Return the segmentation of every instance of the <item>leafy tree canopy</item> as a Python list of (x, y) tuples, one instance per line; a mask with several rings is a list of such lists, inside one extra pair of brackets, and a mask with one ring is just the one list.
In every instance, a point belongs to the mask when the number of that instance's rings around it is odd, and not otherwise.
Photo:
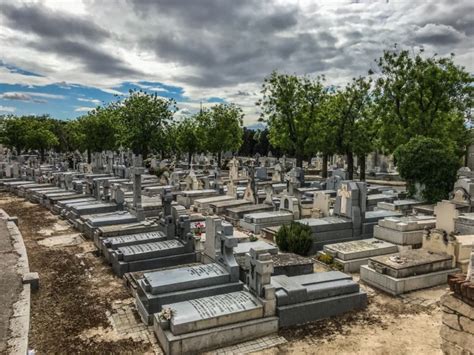
[(423, 57), (423, 49), (412, 55), (408, 50), (398, 50), (395, 46), (394, 50), (384, 51), (383, 56), (376, 61), (379, 71), (374, 93), (379, 109), (378, 113), (383, 121), (381, 133), (382, 142), (389, 152), (393, 152), (399, 145), (407, 143), (410, 139), (418, 135), (456, 141), (456, 147), (465, 147), (468, 141), (467, 131), (464, 127), (465, 112), (472, 107), (473, 77), (461, 67), (454, 64), (454, 55), (440, 59), (437, 55), (427, 58)]
[(421, 192), (422, 197), (429, 202), (435, 202), (447, 198), (449, 193), (452, 189), (457, 177), (457, 170), (461, 167), (460, 159), (456, 154), (452, 144), (448, 144), (438, 139), (420, 136), (416, 136), (407, 143), (400, 146), (395, 150), (394, 157), (397, 159), (400, 176), (405, 179), (408, 185), (408, 191), (410, 195), (414, 195), (419, 192)]

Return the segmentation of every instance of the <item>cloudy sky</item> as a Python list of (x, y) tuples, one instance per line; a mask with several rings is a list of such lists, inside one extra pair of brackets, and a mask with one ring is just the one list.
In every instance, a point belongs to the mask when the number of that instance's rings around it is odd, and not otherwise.
[(16, 1), (0, 0), (0, 114), (50, 114), (54, 117), (68, 119), (84, 114), (96, 105), (114, 100), (114, 95), (126, 94), (130, 88), (140, 88), (176, 99), (183, 115), (198, 110), (201, 100), (205, 106), (224, 101), (237, 103), (244, 108), (246, 125), (254, 123), (258, 117), (255, 105), (263, 78), (273, 70), (299, 74), (326, 74), (328, 84), (342, 85), (352, 77), (366, 74), (368, 69), (375, 69), (373, 59), (380, 56), (384, 48), (391, 48), (395, 42), (404, 48), (414, 49), (423, 46), (427, 54), (447, 55), (452, 52), (456, 53), (456, 62), (474, 73), (474, 0), (339, 1), (193, 0), (66, 0)]

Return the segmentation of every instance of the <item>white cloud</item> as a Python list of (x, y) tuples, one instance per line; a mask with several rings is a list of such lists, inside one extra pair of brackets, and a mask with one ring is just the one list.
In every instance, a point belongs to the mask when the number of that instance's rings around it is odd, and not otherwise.
[(88, 112), (95, 109), (95, 107), (94, 107), (79, 106), (74, 109), (75, 112)]
[(94, 103), (94, 104), (98, 105), (102, 102), (101, 101), (97, 99), (83, 98), (77, 98), (78, 101)]
[(0, 105), (0, 112), (5, 112), (12, 113), (16, 111), (16, 108), (14, 107)]

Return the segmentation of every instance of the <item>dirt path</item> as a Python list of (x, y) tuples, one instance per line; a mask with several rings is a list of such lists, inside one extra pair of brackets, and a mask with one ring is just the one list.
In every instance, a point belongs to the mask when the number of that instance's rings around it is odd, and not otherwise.
[[(92, 242), (80, 239), (77, 245), (77, 233), (66, 223), (42, 207), (7, 194), (0, 194), (0, 207), (12, 216), (19, 216), (19, 224), (28, 252), (31, 270), (40, 273), (40, 291), (32, 295), (30, 347), (40, 354), (53, 353), (117, 353), (122, 352), (145, 353), (161, 353), (151, 329), (143, 325), (137, 317), (132, 298), (120, 280), (113, 275), (109, 266), (93, 254), (94, 248)], [(441, 355), (439, 331), (441, 312), (437, 302), (447, 287), (443, 287), (411, 293), (402, 298), (393, 298), (363, 285), (369, 296), (369, 307), (365, 310), (297, 327), (280, 330), (279, 334), (287, 339), (288, 343), (266, 350), (264, 354), (308, 353), (333, 354), (397, 354), (401, 353)], [(317, 271), (323, 271), (324, 267), (318, 264)], [(60, 245), (50, 246), (60, 240)], [(65, 245), (69, 239), (71, 245)]]
[(105, 265), (100, 258), (93, 256), (93, 243), (79, 239), (79, 244), (66, 246), (62, 245), (47, 247), (37, 243), (46, 238), (53, 240), (58, 236), (67, 240), (67, 236), (77, 234), (68, 224), (42, 207), (3, 193), (0, 197), (0, 205), (9, 215), (19, 217), (19, 225), (27, 250), (31, 270), (40, 273), (40, 290), (32, 295), (31, 312), (30, 347), (39, 354), (54, 353), (81, 353), (153, 352), (152, 344), (141, 339), (133, 340), (126, 331), (123, 335), (115, 330), (111, 321), (113, 313), (122, 312), (115, 305), (130, 303), (130, 295), (119, 279), (113, 276), (109, 266)]
[(425, 354), (430, 355), (441, 354), (439, 329), (441, 322), (441, 313), (437, 300), (445, 292), (445, 288), (438, 288), (431, 291), (426, 291), (415, 293), (404, 299), (392, 298), (386, 295), (376, 293), (369, 289), (369, 307), (364, 311), (351, 313), (328, 320), (319, 321), (305, 326), (281, 330), (280, 334), (288, 340), (287, 344), (265, 351), (266, 354), (294, 353), (303, 354), (359, 354), (363, 355), (374, 354)]

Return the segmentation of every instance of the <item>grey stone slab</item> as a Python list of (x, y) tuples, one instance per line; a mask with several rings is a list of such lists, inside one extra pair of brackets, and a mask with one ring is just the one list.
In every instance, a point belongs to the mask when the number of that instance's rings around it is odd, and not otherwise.
[(175, 269), (159, 271), (144, 274), (143, 283), (145, 290), (153, 294), (157, 294), (167, 292), (173, 292), (196, 288), (229, 282), (230, 280), (230, 275), (224, 267), (216, 263), (210, 263), (212, 264), (207, 264)]
[(100, 203), (77, 205), (73, 208), (74, 213), (78, 214), (79, 215), (83, 215), (101, 213), (105, 213), (117, 211), (118, 207), (116, 204), (112, 203), (101, 203), (100, 201)]
[(274, 211), (270, 212), (261, 212), (248, 214), (244, 215), (244, 221), (248, 223), (261, 224), (273, 223), (276, 222), (289, 221), (293, 220), (293, 214), (289, 212), (285, 211)]
[(373, 238), (369, 239), (359, 240), (356, 241), (343, 243), (328, 244), (324, 246), (324, 251), (336, 258), (343, 260), (348, 260), (364, 258), (385, 254), (389, 254), (398, 252), (398, 247), (394, 244)]
[(87, 222), (91, 224), (92, 227), (97, 227), (115, 224), (123, 224), (137, 222), (136, 216), (132, 215), (131, 213), (125, 212), (120, 212), (116, 213), (108, 213), (96, 215), (91, 216), (86, 219)]
[(175, 335), (179, 335), (216, 327), (255, 319), (263, 317), (263, 305), (252, 295), (249, 292), (243, 291), (233, 293), (206, 297), (198, 299), (175, 303), (168, 305), (164, 305), (163, 308), (170, 308), (173, 313), (170, 323), (171, 332)]
[(339, 315), (348, 312), (365, 308), (367, 304), (367, 297), (366, 293), (362, 291), (325, 298), (311, 300), (307, 302), (287, 305), (283, 306), (277, 306), (277, 312), (280, 327), (286, 327), (306, 323)]
[(356, 236), (353, 236), (349, 238), (344, 238), (326, 241), (321, 241), (313, 242), (313, 243), (309, 252), (309, 255), (315, 254), (319, 251), (323, 250), (323, 249), (326, 244), (339, 243), (348, 242), (356, 240), (360, 240), (360, 237)]
[(103, 245), (107, 248), (116, 249), (120, 247), (151, 242), (162, 241), (166, 239), (166, 236), (160, 231), (150, 231), (150, 232), (135, 234), (118, 236), (114, 237), (106, 238), (102, 240)]
[(395, 278), (403, 278), (415, 275), (419, 275), (444, 270), (452, 268), (452, 256), (445, 253), (432, 253), (422, 249), (417, 249), (415, 250), (406, 250), (399, 253), (377, 256), (369, 258), (368, 266), (373, 269), (382, 274), (385, 274)]
[(387, 241), (387, 242), (399, 245), (422, 245), (424, 230), (402, 231), (381, 227), (379, 224), (374, 227), (374, 237), (381, 240)]
[(393, 295), (398, 295), (412, 291), (432, 287), (439, 285), (446, 284), (448, 275), (451, 274), (458, 273), (460, 269), (450, 269), (432, 272), (420, 275), (417, 275), (404, 278), (397, 278), (384, 274), (378, 272), (368, 265), (364, 265), (360, 267), (360, 277), (362, 281), (376, 288)]
[(351, 229), (341, 229), (339, 230), (323, 232), (317, 232), (312, 234), (312, 239), (313, 237), (314, 242), (322, 242), (333, 243), (336, 241), (353, 237), (353, 230)]
[(388, 211), (381, 209), (382, 210), (367, 211), (364, 216), (364, 222), (368, 223), (371, 222), (376, 222), (385, 218), (390, 217), (397, 217), (402, 215), (399, 212), (395, 211)]
[(435, 228), (436, 219), (432, 216), (408, 216), (406, 217), (388, 217), (379, 221), (379, 225), (382, 227), (399, 231), (411, 231), (422, 230), (426, 228)]
[(155, 314), (154, 323), (154, 327), (155, 333), (166, 355), (199, 353), (205, 351), (232, 345), (276, 333), (278, 330), (278, 317), (269, 317), (231, 324), (210, 329), (198, 331), (182, 335), (175, 335), (170, 331), (160, 327)]
[(197, 254), (194, 252), (190, 252), (188, 253), (182, 253), (174, 255), (165, 256), (154, 258), (149, 258), (140, 260), (132, 261), (120, 261), (116, 259), (112, 258), (112, 268), (114, 272), (121, 278), (125, 273), (129, 272), (133, 272), (147, 270), (157, 269), (159, 268), (175, 266), (192, 263), (196, 262), (197, 258)]
[(166, 292), (158, 294), (153, 294), (143, 291), (145, 286), (143, 283), (143, 278), (139, 282), (138, 290), (135, 296), (138, 310), (143, 321), (147, 324), (151, 324), (152, 320), (151, 317), (153, 314), (161, 311), (163, 305), (195, 299), (205, 297), (234, 292), (242, 291), (244, 287), (243, 283), (239, 281), (235, 282), (225, 282), (220, 284), (208, 285), (201, 287), (187, 289), (174, 292)]
[(343, 273), (336, 271), (327, 272), (308, 274), (289, 277), (282, 275), (272, 277), (272, 285), (276, 288), (277, 305), (281, 306), (285, 305), (305, 302), (311, 300), (335, 296), (354, 292), (358, 292), (359, 288), (357, 283), (353, 282), (351, 277)]
[(114, 256), (117, 260), (126, 261), (132, 261), (150, 258), (155, 258), (164, 256), (168, 256), (176, 254), (184, 250), (184, 244), (180, 241), (175, 239), (173, 240), (167, 240), (159, 242), (148, 243), (135, 245), (124, 246), (119, 248), (113, 252)]
[(250, 252), (250, 249), (266, 250), (268, 253), (273, 254), (277, 254), (278, 252), (278, 247), (268, 243), (261, 240), (257, 240), (259, 241), (252, 242), (248, 242), (238, 243), (237, 247), (235, 247), (233, 251), (236, 256), (240, 256), (245, 255), (245, 254)]
[(352, 229), (352, 221), (349, 219), (341, 217), (326, 217), (322, 218), (315, 218), (301, 219), (296, 221), (296, 222), (307, 225), (310, 227), (313, 233), (320, 232), (325, 232), (338, 230), (345, 229)]

